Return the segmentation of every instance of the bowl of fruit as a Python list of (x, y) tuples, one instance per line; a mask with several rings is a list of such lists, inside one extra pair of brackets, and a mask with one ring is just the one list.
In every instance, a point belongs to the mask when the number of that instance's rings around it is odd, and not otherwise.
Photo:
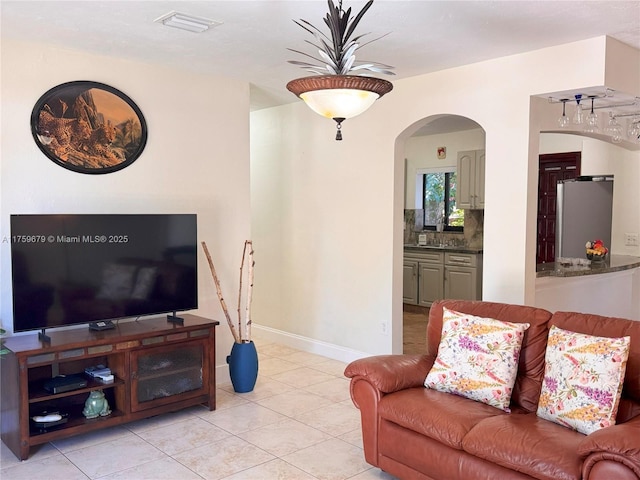
[(586, 255), (589, 260), (597, 262), (600, 261), (604, 261), (609, 250), (603, 244), (602, 240), (596, 240), (594, 241), (588, 241), (585, 246), (586, 248)]

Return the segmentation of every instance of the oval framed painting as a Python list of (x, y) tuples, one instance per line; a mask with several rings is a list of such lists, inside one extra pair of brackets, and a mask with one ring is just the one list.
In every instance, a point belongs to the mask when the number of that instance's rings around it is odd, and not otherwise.
[(73, 171), (88, 174), (102, 174), (115, 172), (132, 164), (141, 154), (147, 142), (147, 127), (143, 114), (135, 103), (126, 95), (113, 87), (93, 81), (73, 81), (56, 86), (45, 93), (35, 104), (31, 117), (31, 128), (34, 139), (41, 151), (56, 164)]

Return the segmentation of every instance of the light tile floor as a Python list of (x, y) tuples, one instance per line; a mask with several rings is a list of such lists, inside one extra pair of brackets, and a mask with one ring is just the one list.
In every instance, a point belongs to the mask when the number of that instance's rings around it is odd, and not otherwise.
[(201, 406), (59, 441), (33, 448), (28, 460), (21, 463), (2, 442), (0, 453), (0, 479), (5, 480), (84, 480), (88, 479), (159, 480), (223, 479), (228, 480), (347, 480), (394, 480), (391, 476), (364, 462), (359, 413), (350, 400), (348, 379), (343, 376), (344, 363), (274, 343), (268, 343), (256, 338), (259, 355), (259, 378), (254, 391), (237, 395), (230, 384), (219, 385), (217, 392), (217, 409), (213, 412)]

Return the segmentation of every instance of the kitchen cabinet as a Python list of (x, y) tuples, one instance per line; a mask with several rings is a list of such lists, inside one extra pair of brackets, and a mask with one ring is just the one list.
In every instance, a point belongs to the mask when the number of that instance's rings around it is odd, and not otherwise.
[(461, 209), (484, 209), (485, 173), (485, 150), (458, 151), (457, 160), (457, 180), (456, 203), (457, 207)]
[(482, 296), (482, 255), (459, 253), (452, 253), (448, 252), (445, 254), (444, 275), (444, 298), (450, 299), (473, 300), (480, 300)]
[(482, 296), (482, 254), (470, 253), (447, 252), (425, 248), (420, 251), (405, 251), (403, 267), (403, 303), (428, 307), (435, 301), (441, 299), (453, 299), (480, 300)]
[(403, 303), (414, 305), (417, 305), (418, 301), (418, 261), (416, 260), (405, 258), (403, 264)]
[(429, 307), (435, 301), (443, 298), (443, 276), (444, 268), (441, 262), (442, 254), (438, 254), (438, 261), (423, 261), (419, 263), (419, 280), (418, 305)]
[[(408, 304), (429, 307), (436, 300), (443, 298), (444, 253), (439, 251), (430, 251), (425, 249), (424, 251), (416, 252), (405, 252), (404, 264), (405, 280), (409, 277), (409, 284), (403, 284), (403, 301)], [(409, 269), (412, 269), (410, 274)]]

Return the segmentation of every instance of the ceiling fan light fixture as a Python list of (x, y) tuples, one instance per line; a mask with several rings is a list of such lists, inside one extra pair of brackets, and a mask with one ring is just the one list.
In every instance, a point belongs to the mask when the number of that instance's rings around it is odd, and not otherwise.
[(295, 23), (314, 36), (314, 41), (307, 42), (316, 47), (319, 57), (298, 50), (288, 49), (304, 56), (306, 61), (291, 61), (289, 62), (318, 75), (291, 80), (287, 85), (287, 89), (303, 100), (313, 111), (325, 117), (335, 119), (337, 126), (336, 140), (342, 140), (341, 125), (344, 120), (359, 115), (368, 109), (378, 99), (393, 89), (392, 83), (378, 78), (349, 73), (365, 71), (394, 75), (390, 66), (374, 62), (357, 61), (355, 53), (362, 44), (361, 39), (364, 35), (354, 36), (355, 29), (365, 12), (373, 5), (373, 0), (369, 0), (358, 14), (352, 17), (350, 7), (346, 11), (342, 7), (342, 0), (329, 0), (329, 10), (324, 19), (325, 25), (329, 27), (329, 36), (304, 19)]
[(203, 33), (211, 28), (223, 24), (221, 22), (201, 17), (194, 16), (174, 11), (173, 11), (153, 20), (157, 23), (161, 23), (166, 26), (180, 29), (196, 33)]
[(315, 112), (327, 118), (340, 118), (345, 119), (352, 118), (364, 112), (380, 97), (392, 90), (393, 86), (390, 82), (379, 78), (344, 75), (326, 75), (300, 78), (290, 81), (287, 85), (287, 89), (299, 97)]
[(302, 93), (300, 96), (311, 109), (317, 113), (327, 118), (352, 118), (366, 111), (375, 101), (379, 97), (376, 93), (360, 90), (338, 89), (332, 90), (318, 90)]

